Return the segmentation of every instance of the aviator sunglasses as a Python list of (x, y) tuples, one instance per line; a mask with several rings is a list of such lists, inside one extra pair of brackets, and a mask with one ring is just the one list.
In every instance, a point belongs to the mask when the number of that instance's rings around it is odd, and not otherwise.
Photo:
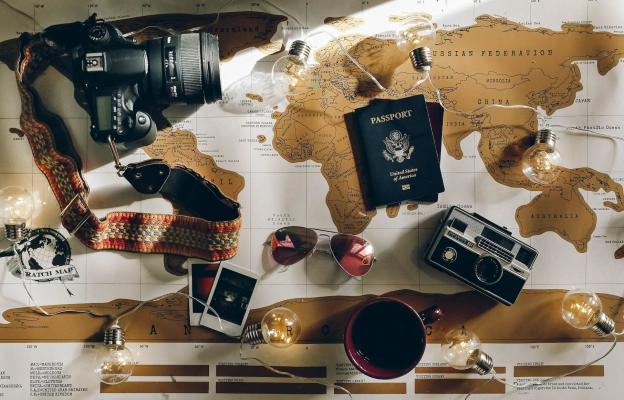
[[(368, 273), (377, 259), (374, 256), (373, 246), (367, 241), (357, 236), (316, 229), (292, 226), (279, 229), (275, 232), (271, 241), (271, 254), (275, 261), (282, 265), (287, 266), (297, 263), (315, 251), (322, 253), (331, 254), (344, 271), (353, 277), (358, 279)], [(328, 237), (331, 252), (324, 251), (316, 248), (320, 236)], [(317, 235), (316, 231), (331, 233), (331, 236), (324, 233)]]

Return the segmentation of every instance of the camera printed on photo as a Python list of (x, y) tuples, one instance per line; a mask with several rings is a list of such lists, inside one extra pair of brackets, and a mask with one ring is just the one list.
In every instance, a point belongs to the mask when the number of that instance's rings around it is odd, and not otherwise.
[[(244, 321), (257, 280), (253, 278), (225, 268), (223, 268), (220, 277), (209, 305), (215, 309), (221, 319), (238, 325), (242, 325)], [(207, 314), (214, 315), (209, 309)]]

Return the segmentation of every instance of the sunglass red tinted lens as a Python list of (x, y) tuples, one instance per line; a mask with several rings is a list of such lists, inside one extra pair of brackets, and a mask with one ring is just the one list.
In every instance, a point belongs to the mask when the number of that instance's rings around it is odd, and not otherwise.
[(356, 236), (339, 234), (332, 237), (330, 243), (331, 249), (336, 259), (342, 268), (348, 273), (353, 276), (362, 276), (369, 272), (372, 266), (374, 258), (373, 246), (368, 241)]
[(315, 232), (309, 229), (301, 227), (287, 227), (279, 230), (273, 235), (271, 253), (276, 262), (283, 265), (292, 265), (302, 260), (313, 250), (316, 245), (318, 238)]

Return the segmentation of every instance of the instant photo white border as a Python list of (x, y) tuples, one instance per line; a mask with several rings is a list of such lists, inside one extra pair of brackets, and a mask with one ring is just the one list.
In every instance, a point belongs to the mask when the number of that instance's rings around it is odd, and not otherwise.
[[(209, 262), (205, 260), (197, 258), (189, 258), (186, 262), (186, 266), (188, 273), (188, 285), (189, 295), (195, 297), (195, 294), (193, 290), (193, 280), (192, 269), (193, 264), (218, 264), (218, 262)], [(202, 311), (203, 312), (195, 313), (193, 311), (193, 299), (189, 299), (189, 322), (190, 326), (201, 326), (201, 319), (205, 311), (205, 306)], [(215, 283), (216, 281), (216, 275), (215, 277)]]
[[(231, 336), (240, 336), (242, 333), (256, 293), (260, 279), (260, 275), (249, 270), (237, 266), (227, 262), (221, 262), (213, 285), (208, 299), (207, 304), (210, 305), (216, 289), (218, 287), (220, 278), (223, 268), (226, 268), (232, 271), (256, 280), (256, 283), (252, 292), (246, 312), (240, 325), (221, 319), (221, 325), (218, 318), (208, 313), (208, 308), (205, 309), (201, 319), (201, 325), (208, 327), (217, 331), (221, 331), (221, 326), (223, 326), (223, 332)], [(220, 311), (216, 308), (217, 313)]]

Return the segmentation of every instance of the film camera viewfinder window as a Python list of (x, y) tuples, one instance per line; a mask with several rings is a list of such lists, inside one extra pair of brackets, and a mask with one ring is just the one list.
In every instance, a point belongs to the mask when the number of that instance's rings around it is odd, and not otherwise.
[(486, 238), (504, 248), (510, 251), (514, 248), (514, 243), (512, 240), (508, 239), (494, 231), (486, 227), (485, 226), (481, 235)]
[(452, 221), (451, 226), (452, 227), (462, 233), (464, 233), (467, 228), (467, 224), (464, 222), (456, 218)]
[(521, 247), (516, 257), (516, 260), (522, 263), (528, 267), (532, 267), (531, 266), (535, 258), (535, 253), (529, 251), (524, 248)]

